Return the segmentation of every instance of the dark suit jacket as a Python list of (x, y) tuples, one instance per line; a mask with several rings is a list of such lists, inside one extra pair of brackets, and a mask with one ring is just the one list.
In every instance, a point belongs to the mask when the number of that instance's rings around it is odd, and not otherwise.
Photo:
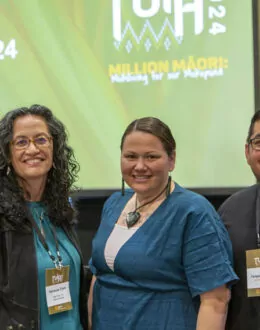
[(219, 213), (227, 228), (232, 242), (234, 255), (234, 268), (240, 280), (232, 289), (232, 298), (230, 303), (226, 330), (260, 330), (260, 297), (247, 298), (247, 282), (246, 259), (246, 250), (257, 249), (256, 217), (257, 209), (256, 205), (260, 203), (259, 197), (260, 195), (260, 185), (256, 184), (233, 195), (228, 199), (224, 203), (219, 209)]
[[(24, 329), (28, 330), (32, 329), (36, 330), (40, 329), (40, 318), (38, 290), (38, 281), (36, 255), (32, 230), (24, 231), (15, 229), (8, 225), (8, 219), (2, 214), (0, 214), (0, 330), (6, 330), (10, 326), (13, 330)], [(85, 284), (86, 284), (83, 264), (81, 264), (81, 271), (80, 306), (80, 316), (83, 329), (87, 330), (87, 310), (86, 297), (87, 299)], [(68, 237), (77, 249), (82, 259), (81, 253), (78, 245), (77, 238), (74, 233), (73, 226), (65, 225), (62, 227)]]

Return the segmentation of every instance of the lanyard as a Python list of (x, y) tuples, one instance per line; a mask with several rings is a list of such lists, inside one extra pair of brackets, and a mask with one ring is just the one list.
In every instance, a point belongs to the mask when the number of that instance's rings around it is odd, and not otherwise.
[(63, 267), (62, 262), (62, 258), (60, 254), (59, 247), (59, 245), (55, 228), (51, 223), (50, 227), (55, 241), (55, 243), (57, 258), (55, 258), (51, 252), (45, 238), (41, 232), (38, 226), (35, 222), (30, 212), (29, 213), (29, 219), (43, 246), (47, 252), (51, 259), (56, 269), (60, 269)]
[(257, 248), (260, 249), (260, 185), (257, 190), (256, 207), (256, 226), (257, 242)]

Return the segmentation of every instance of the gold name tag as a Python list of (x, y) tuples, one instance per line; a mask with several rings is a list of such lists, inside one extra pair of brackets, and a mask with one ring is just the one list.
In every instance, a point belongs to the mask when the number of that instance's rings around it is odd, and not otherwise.
[(45, 273), (45, 277), (46, 295), (47, 301), (48, 311), (50, 315), (70, 310), (72, 309), (72, 305), (70, 292), (69, 287), (69, 278), (70, 266), (65, 266), (60, 269), (53, 268), (49, 269), (46, 269)]
[(250, 250), (246, 251), (246, 255), (247, 275), (247, 289), (248, 297), (253, 297), (260, 296), (260, 249), (255, 249), (257, 250)]

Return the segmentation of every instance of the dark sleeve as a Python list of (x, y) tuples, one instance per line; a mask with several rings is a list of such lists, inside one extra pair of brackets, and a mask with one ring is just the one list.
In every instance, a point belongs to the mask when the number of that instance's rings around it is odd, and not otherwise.
[(219, 207), (218, 212), (221, 218), (227, 229), (229, 229), (232, 225), (235, 221), (238, 225), (240, 221), (245, 221), (244, 219), (250, 219), (255, 217), (255, 208), (256, 204), (257, 192), (259, 188), (259, 184), (257, 184), (252, 186), (238, 192), (229, 197), (223, 204)]
[(224, 202), (220, 207), (218, 210), (218, 213), (227, 230), (231, 227), (232, 220), (233, 219), (228, 216), (229, 211), (228, 213), (228, 208), (229, 210), (227, 202)]
[(7, 280), (7, 249), (6, 245), (5, 232), (1, 230), (1, 227), (0, 229), (0, 292), (4, 285), (6, 285)]

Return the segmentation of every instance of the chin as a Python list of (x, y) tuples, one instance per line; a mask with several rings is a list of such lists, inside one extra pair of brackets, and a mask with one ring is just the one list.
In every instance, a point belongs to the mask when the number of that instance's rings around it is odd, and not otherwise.
[(150, 183), (149, 185), (146, 183), (142, 183), (132, 182), (128, 184), (132, 189), (137, 190), (146, 190), (148, 189), (149, 191), (150, 187)]
[(27, 181), (32, 180), (41, 179), (45, 179), (47, 177), (47, 173), (26, 173), (28, 174), (24, 174), (22, 177), (23, 179)]
[(139, 187), (135, 185), (134, 184), (131, 188), (138, 194), (142, 195), (149, 194), (151, 194), (149, 193), (153, 190), (152, 187)]
[(257, 183), (260, 183), (260, 171), (256, 170), (258, 171), (254, 171), (252, 170), (253, 173), (257, 181)]

